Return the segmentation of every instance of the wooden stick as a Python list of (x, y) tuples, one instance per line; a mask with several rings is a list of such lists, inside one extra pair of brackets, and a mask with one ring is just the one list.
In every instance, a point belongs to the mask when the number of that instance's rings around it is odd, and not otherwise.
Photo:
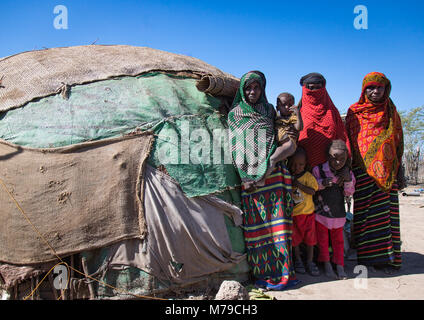
[[(39, 287), (38, 288), (35, 294), (36, 294), (36, 300), (41, 300), (40, 289), (41, 291), (41, 286)], [(39, 284), (39, 276), (36, 276), (35, 281), (35, 286), (37, 287)]]
[(73, 289), (71, 285), (72, 281), (72, 280), (74, 277), (74, 255), (71, 255), (71, 272), (70, 279), (68, 287), (70, 296), (70, 300), (73, 300)]
[(88, 272), (88, 268), (87, 264), (86, 259), (85, 257), (82, 257), (81, 261), (84, 272), (85, 275), (88, 282), (88, 284), (90, 295), (90, 299), (93, 300), (95, 299), (95, 295), (93, 286), (91, 281), (88, 277), (89, 273)]
[(50, 273), (48, 277), (49, 282), (55, 299), (56, 300), (58, 299), (58, 295), (53, 283), (53, 275)]
[(62, 289), (60, 290), (61, 292), (61, 299), (63, 300), (67, 300), (66, 289)]
[[(30, 279), (31, 283), (31, 291), (29, 292), (33, 292), (34, 288), (34, 277), (33, 277)], [(34, 294), (31, 295), (31, 300), (34, 300)]]

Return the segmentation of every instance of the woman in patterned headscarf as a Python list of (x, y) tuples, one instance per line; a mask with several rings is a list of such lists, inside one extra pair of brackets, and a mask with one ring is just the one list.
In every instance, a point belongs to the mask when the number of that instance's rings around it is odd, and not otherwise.
[(383, 73), (373, 72), (364, 77), (360, 100), (350, 107), (346, 119), (346, 125), (350, 138), (353, 155), (353, 169), (357, 182), (354, 197), (354, 237), (357, 248), (358, 263), (374, 267), (383, 266), (386, 272), (392, 272), (401, 267), (401, 247), (399, 221), (399, 209), (397, 176), (403, 153), (403, 135), (401, 121), (395, 106), (390, 98), (391, 84)]
[(240, 86), (233, 103), (232, 109), (228, 116), (231, 150), (234, 164), (238, 171), (242, 182), (242, 206), (244, 213), (244, 234), (248, 261), (256, 281), (257, 286), (275, 290), (282, 290), (297, 283), (291, 259), (291, 234), (292, 218), (291, 175), (283, 163), (277, 164), (272, 174), (265, 179), (265, 185), (256, 189), (251, 188), (253, 183), (262, 179), (267, 170), (270, 157), (276, 148), (274, 128), (275, 109), (268, 102), (265, 95), (265, 77), (260, 73), (254, 71), (246, 74), (241, 78)]

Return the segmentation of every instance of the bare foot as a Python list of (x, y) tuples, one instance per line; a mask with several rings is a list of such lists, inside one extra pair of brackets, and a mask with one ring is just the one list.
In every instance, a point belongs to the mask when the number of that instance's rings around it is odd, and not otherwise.
[(347, 278), (347, 276), (344, 270), (344, 267), (340, 265), (336, 265), (337, 275), (338, 275), (338, 279), (342, 280), (346, 280)]
[(391, 265), (387, 265), (381, 264), (380, 265), (376, 265), (372, 266), (375, 272), (383, 272), (388, 275), (392, 275), (398, 272), (399, 270), (399, 268), (397, 268)]
[(337, 277), (330, 262), (324, 262), (325, 275), (328, 277), (333, 278), (337, 278)]
[(308, 261), (306, 267), (306, 271), (312, 276), (319, 276), (320, 274), (320, 272), (318, 268), (314, 262), (312, 261)]
[(295, 272), (301, 274), (305, 274), (306, 272), (305, 267), (302, 260), (300, 259), (296, 259), (295, 262)]

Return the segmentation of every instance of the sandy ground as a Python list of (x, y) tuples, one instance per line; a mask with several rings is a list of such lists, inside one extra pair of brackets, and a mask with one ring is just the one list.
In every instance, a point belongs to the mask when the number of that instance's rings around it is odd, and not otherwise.
[[(354, 272), (356, 261), (345, 261), (345, 269), (349, 279), (345, 280), (331, 280), (324, 275), (317, 277), (302, 274), (297, 276), (301, 283), (294, 288), (286, 291), (278, 292), (266, 292), (278, 300), (308, 300), (312, 299), (321, 300), (354, 300), (363, 299), (367, 300), (410, 299), (424, 300), (424, 192), (419, 197), (405, 196), (399, 195), (400, 204), (401, 232), (403, 265), (399, 272), (393, 275), (387, 275), (382, 271), (373, 272), (366, 270)], [(414, 186), (406, 188), (406, 191), (412, 191), (422, 186)], [(367, 278), (356, 278), (365, 275), (367, 271)]]

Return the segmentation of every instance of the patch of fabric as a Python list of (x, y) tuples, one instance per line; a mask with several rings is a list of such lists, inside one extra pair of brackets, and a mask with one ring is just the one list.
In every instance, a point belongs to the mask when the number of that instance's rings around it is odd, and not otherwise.
[(40, 237), (39, 232), (60, 257), (75, 253), (101, 247), (126, 239), (143, 238), (147, 230), (144, 217), (143, 199), (144, 195), (143, 173), (145, 161), (149, 154), (153, 139), (152, 135), (148, 133), (79, 144), (68, 147), (48, 149), (33, 149), (10, 144), (0, 140), (1, 179), (5, 183), (0, 186), (0, 261), (15, 264), (28, 264), (48, 262), (58, 259), (49, 246)]

